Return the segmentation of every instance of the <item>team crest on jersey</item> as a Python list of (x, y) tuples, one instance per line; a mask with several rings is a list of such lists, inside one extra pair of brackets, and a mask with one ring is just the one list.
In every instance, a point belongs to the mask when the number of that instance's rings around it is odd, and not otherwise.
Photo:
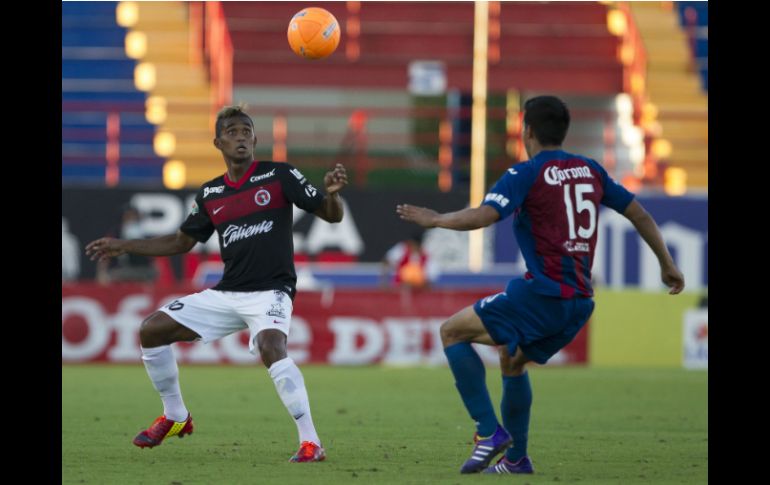
[(281, 318), (286, 318), (286, 315), (282, 306), (280, 303), (274, 303), (276, 304), (271, 304), (271, 308), (267, 311), (267, 315), (269, 316)]
[(265, 189), (261, 189), (255, 193), (254, 199), (257, 205), (264, 206), (270, 203), (271, 197), (270, 192)]
[(315, 197), (317, 193), (317, 189), (310, 184), (308, 183), (306, 187), (305, 188), (305, 193), (310, 197)]
[(195, 215), (199, 213), (199, 208), (197, 204), (197, 202), (193, 201), (191, 212), (192, 215)]

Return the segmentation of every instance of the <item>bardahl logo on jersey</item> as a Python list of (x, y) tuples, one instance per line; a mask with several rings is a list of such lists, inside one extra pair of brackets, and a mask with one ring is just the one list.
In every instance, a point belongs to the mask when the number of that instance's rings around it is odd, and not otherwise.
[(284, 310), (281, 304), (279, 303), (274, 303), (276, 304), (271, 304), (271, 306), (270, 310), (268, 310), (266, 314), (270, 316), (281, 318), (286, 318), (286, 315)]
[(572, 240), (567, 240), (563, 245), (565, 249), (569, 252), (590, 252), (590, 247), (589, 243), (585, 242), (576, 242)]
[(584, 166), (564, 169), (560, 169), (555, 165), (546, 169), (544, 173), (544, 178), (547, 184), (552, 185), (561, 185), (563, 181), (567, 180), (585, 178), (594, 178), (588, 167)]
[(265, 220), (258, 224), (255, 224), (250, 226), (246, 224), (239, 226), (230, 224), (225, 230), (222, 235), (222, 246), (227, 247), (234, 242), (249, 238), (255, 235), (269, 232), (273, 227), (273, 220)]
[(296, 168), (294, 168), (289, 171), (294, 175), (294, 177), (298, 179), (300, 183), (304, 183), (306, 179), (305, 178)]
[(271, 177), (275, 175), (275, 169), (271, 170), (271, 171), (264, 174), (254, 176), (250, 177), (249, 181), (252, 182), (256, 182)]
[(204, 194), (203, 196), (204, 198), (213, 193), (223, 193), (225, 187), (226, 186), (222, 185), (221, 186), (211, 187), (205, 187), (204, 190)]
[(509, 199), (504, 196), (501, 194), (494, 193), (490, 193), (485, 196), (485, 201), (493, 201), (500, 205), (501, 207), (505, 207), (509, 202)]
[(310, 197), (315, 197), (317, 193), (317, 188), (313, 187), (309, 182), (305, 188), (305, 193)]
[(264, 206), (270, 203), (271, 197), (270, 192), (265, 189), (261, 189), (255, 193), (254, 199), (257, 205)]

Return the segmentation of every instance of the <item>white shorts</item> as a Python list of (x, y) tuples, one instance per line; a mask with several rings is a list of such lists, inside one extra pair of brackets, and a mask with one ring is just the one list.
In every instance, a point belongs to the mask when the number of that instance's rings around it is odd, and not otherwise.
[(184, 326), (198, 333), (206, 344), (246, 328), (250, 330), (249, 348), (251, 353), (256, 355), (257, 351), (256, 339), (259, 332), (266, 329), (277, 329), (288, 336), (293, 308), (293, 302), (287, 293), (279, 290), (272, 290), (249, 292), (236, 292), (207, 289), (178, 299), (158, 309)]

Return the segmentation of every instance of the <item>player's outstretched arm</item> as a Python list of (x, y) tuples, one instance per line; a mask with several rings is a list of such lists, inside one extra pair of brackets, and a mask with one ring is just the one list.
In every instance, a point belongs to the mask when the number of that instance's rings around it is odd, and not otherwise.
[(650, 215), (637, 200), (633, 200), (626, 209), (623, 215), (630, 220), (638, 232), (655, 254), (660, 264), (662, 281), (670, 288), (669, 294), (677, 294), (681, 292), (685, 286), (684, 277), (675, 264), (672, 257), (667, 248), (657, 225), (654, 220)]
[(93, 260), (105, 261), (111, 257), (115, 257), (128, 253), (147, 256), (168, 256), (187, 252), (197, 243), (195, 239), (181, 231), (177, 231), (177, 233), (148, 239), (139, 239), (125, 240), (106, 237), (90, 242), (86, 247), (86, 254)]
[(324, 182), (326, 194), (322, 206), (314, 212), (318, 216), (327, 221), (333, 223), (342, 221), (343, 215), (343, 206), (338, 194), (348, 183), (346, 171), (342, 164), (337, 163), (334, 169), (326, 173), (324, 178)]
[(480, 207), (463, 209), (459, 211), (441, 214), (431, 209), (404, 204), (396, 206), (396, 211), (401, 219), (419, 224), (420, 226), (428, 228), (438, 227), (456, 230), (472, 230), (488, 226), (499, 219), (499, 214), (493, 207), (486, 205), (481, 205)]

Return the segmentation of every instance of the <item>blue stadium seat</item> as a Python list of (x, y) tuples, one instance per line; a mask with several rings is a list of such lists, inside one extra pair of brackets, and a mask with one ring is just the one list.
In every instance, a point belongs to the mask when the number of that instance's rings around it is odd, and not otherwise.
[(62, 184), (104, 185), (106, 168), (107, 120), (109, 113), (119, 113), (119, 151), (120, 185), (162, 185), (162, 168), (164, 159), (155, 155), (153, 148), (155, 127), (144, 119), (146, 93), (136, 90), (133, 79), (136, 62), (125, 55), (124, 48), (126, 29), (117, 25), (115, 17), (116, 2), (63, 2), (62, 8)]
[(106, 60), (76, 60), (68, 59), (62, 62), (62, 77), (66, 79), (124, 79), (133, 81), (135, 61), (128, 59), (122, 61)]
[(82, 16), (105, 15), (109, 15), (114, 19), (117, 6), (117, 2), (62, 2), (62, 17), (69, 16)]
[(62, 47), (72, 46), (79, 47), (124, 47), (125, 39), (125, 30), (116, 25), (114, 29), (95, 28), (91, 28), (80, 30), (64, 30), (64, 25), (62, 33)]

